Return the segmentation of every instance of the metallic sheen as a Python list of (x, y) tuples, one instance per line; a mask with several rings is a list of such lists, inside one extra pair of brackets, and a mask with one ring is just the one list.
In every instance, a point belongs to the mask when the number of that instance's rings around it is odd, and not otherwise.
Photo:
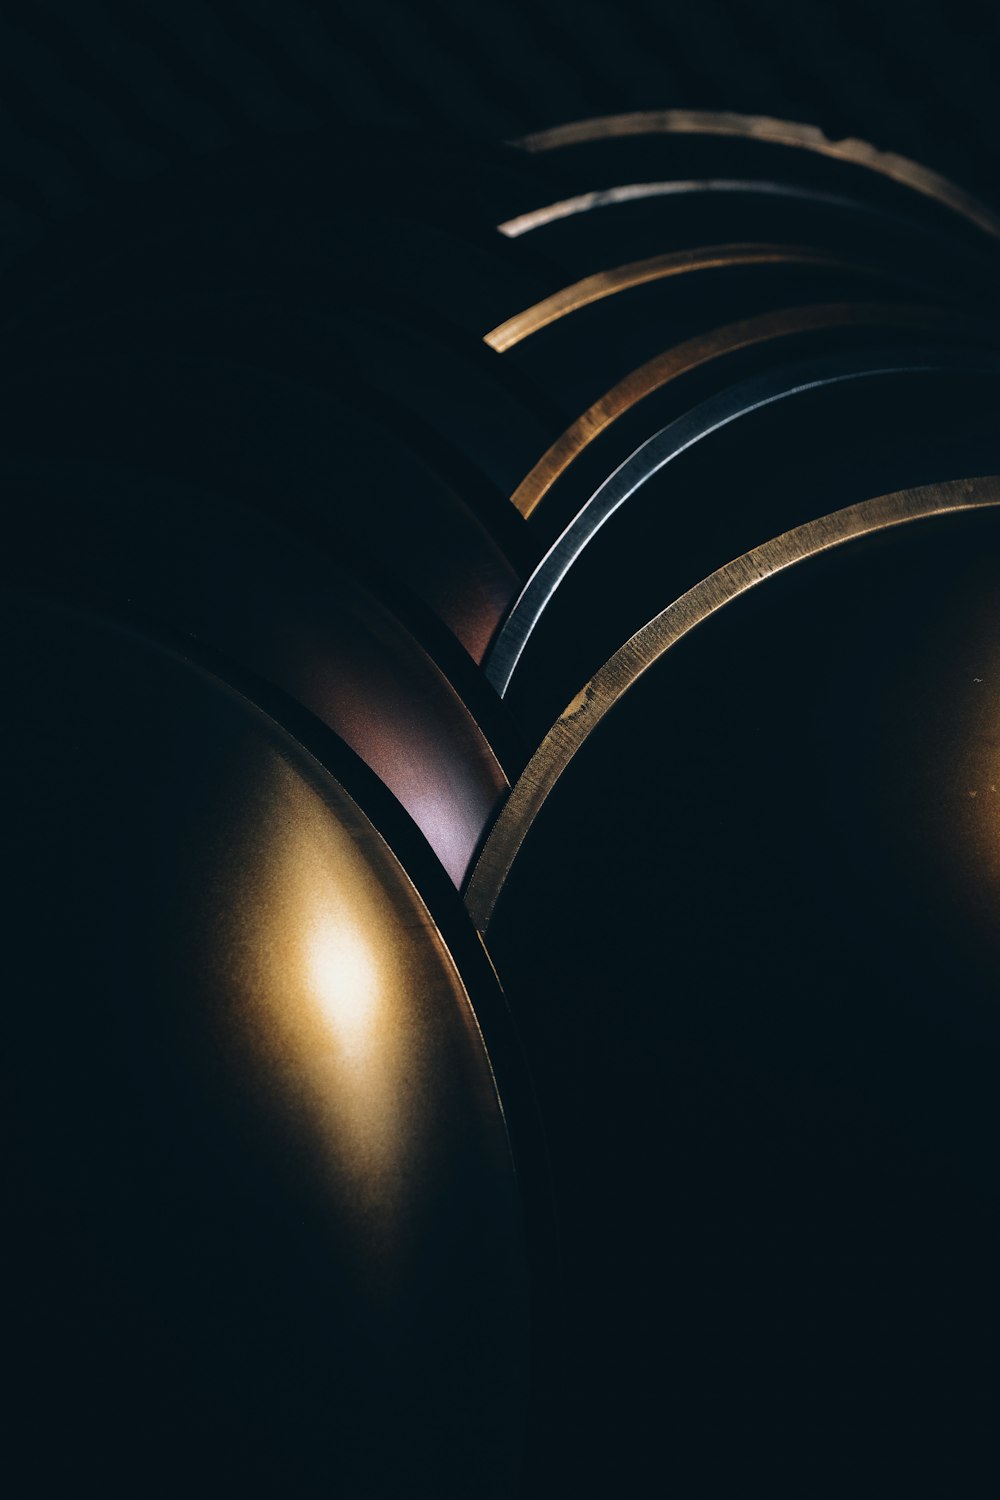
[(989, 476), (898, 492), (854, 505), (784, 533), (719, 569), (675, 601), (634, 635), (569, 703), (538, 748), (511, 792), (474, 868), (465, 897), (471, 916), (481, 931), (486, 931), (498, 898), (518, 852), (536, 816), (561, 775), (591, 732), (649, 666), (707, 617), (769, 577), (826, 550), (859, 537), (905, 523), (968, 509), (1000, 505), (1000, 476)]
[(718, 358), (773, 339), (829, 327), (874, 327), (890, 318), (894, 324), (932, 329), (947, 326), (948, 314), (931, 309), (908, 309), (872, 303), (817, 305), (769, 312), (718, 328), (676, 345), (638, 367), (572, 422), (539, 460), (510, 497), (521, 515), (531, 518), (550, 489), (589, 443), (632, 407), (671, 380)]
[(526, 136), (518, 144), (528, 152), (542, 152), (595, 140), (657, 133), (674, 134), (700, 134), (752, 139), (798, 149), (868, 168), (946, 206), (993, 237), (1000, 237), (1000, 215), (939, 173), (898, 154), (882, 151), (856, 138), (832, 140), (818, 127), (761, 116), (687, 110), (667, 110), (627, 113), (570, 123)]
[(967, 357), (942, 353), (929, 360), (925, 350), (906, 363), (886, 353), (863, 356), (854, 355), (808, 361), (749, 379), (708, 399), (646, 440), (598, 489), (540, 561), (508, 615), (487, 659), (487, 676), (502, 696), (506, 691), (531, 634), (564, 577), (609, 518), (658, 471), (689, 448), (751, 411), (819, 387), (896, 372), (906, 376), (941, 367), (968, 368)]
[(484, 341), (498, 352), (505, 352), (533, 334), (575, 311), (623, 291), (688, 272), (763, 264), (797, 264), (848, 269), (856, 269), (855, 262), (807, 247), (760, 244), (734, 244), (714, 246), (659, 255), (630, 263), (586, 277), (506, 320), (484, 336)]
[[(29, 1262), (43, 1250), (53, 1267), (34, 1293), (28, 1339), (42, 1348), (42, 1382), (59, 1384), (62, 1355), (81, 1343), (100, 1378), (76, 1391), (71, 1418), (107, 1446), (111, 1473), (135, 1460), (187, 1468), (194, 1492), (203, 1492), (201, 1455), (217, 1470), (234, 1446), (269, 1463), (270, 1493), (400, 1495), (414, 1470), (434, 1494), (510, 1494), (518, 1458), (526, 1353), (526, 1278), (520, 1204), (503, 1113), (479, 1021), (503, 1011), (495, 980), (446, 885), (425, 897), (395, 854), (390, 800), (371, 819), (356, 797), (370, 795), (348, 756), (341, 771), (354, 792), (240, 693), (174, 652), (87, 614), (6, 593), (2, 613), (14, 660), (7, 691), (14, 721), (4, 738), (5, 772), (19, 790), (5, 823), (19, 875), (6, 938), (19, 997), (5, 1067), (5, 1092), (16, 1104), (8, 1184), (29, 1183), (31, 1211), (11, 1216), (7, 1241)], [(197, 1420), (207, 1392), (213, 1421)], [(441, 1441), (454, 1421), (463, 1441)], [(176, 1365), (160, 1351), (181, 1344)]]
[(859, 206), (846, 196), (764, 180), (715, 178), (648, 181), (624, 184), (575, 195), (525, 212), (499, 224), (497, 229), (509, 238), (517, 238), (565, 218), (622, 203), (665, 197), (710, 193), (742, 193), (794, 198), (853, 210)]

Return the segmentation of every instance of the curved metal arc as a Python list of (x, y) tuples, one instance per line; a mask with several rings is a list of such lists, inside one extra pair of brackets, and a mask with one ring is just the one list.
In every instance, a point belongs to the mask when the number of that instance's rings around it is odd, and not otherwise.
[(363, 846), (376, 844), (421, 914), (420, 924), (435, 935), (462, 990), (468, 994), (446, 927), (432, 911), (428, 900), (447, 900), (448, 880), (422, 830), (379, 776), (337, 731), (278, 688), (243, 668), (203, 641), (133, 613), (110, 610), (76, 598), (52, 599), (31, 588), (12, 586), (6, 592), (44, 603), (47, 608), (94, 621), (101, 629), (138, 643), (151, 654), (172, 663), (233, 703), (278, 749), (278, 753), (302, 774), (305, 767), (325, 800), (348, 805), (352, 821), (361, 828)]
[(509, 1020), (505, 994), (491, 957), (464, 922), (454, 887), (422, 830), (401, 802), (340, 734), (276, 688), (245, 671), (206, 644), (139, 619), (112, 614), (72, 600), (59, 602), (58, 608), (91, 617), (107, 629), (137, 641), (153, 653), (176, 664), (228, 698), (263, 729), (290, 765), (306, 768), (324, 800), (348, 809), (362, 848), (378, 847), (381, 862), (393, 871), (395, 882), (407, 892), (418, 922), (437, 947), (442, 967), (450, 974), (452, 986), (463, 997), (468, 1019), (478, 1038), (504, 1132), (513, 1178), (519, 1177), (505, 1104), (505, 1091), (497, 1078), (496, 1053), (502, 1054), (506, 1082), (514, 1045), (506, 1034)]
[(904, 156), (880, 150), (857, 137), (831, 141), (819, 127), (762, 116), (741, 115), (737, 113), (668, 110), (628, 113), (569, 123), (527, 136), (514, 143), (529, 152), (542, 152), (604, 139), (651, 134), (701, 134), (753, 140), (806, 150), (871, 170), (940, 203), (994, 237), (1000, 237), (1000, 215), (946, 177)]
[(688, 373), (714, 359), (781, 336), (816, 331), (828, 326), (865, 326), (885, 321), (890, 315), (896, 324), (911, 319), (914, 327), (938, 328), (947, 324), (950, 315), (942, 310), (909, 308), (887, 304), (844, 304), (815, 304), (766, 313), (732, 323), (680, 343), (636, 368), (576, 419), (544, 453), (511, 496), (512, 503), (526, 519), (532, 516), (551, 488), (592, 440), (632, 407), (672, 379)]
[(230, 698), (266, 729), (289, 763), (307, 767), (324, 800), (348, 809), (357, 829), (356, 841), (370, 864), (373, 845), (410, 902), (418, 926), (436, 949), (439, 973), (448, 977), (451, 992), (460, 997), (467, 1023), (475, 1035), (503, 1136), (507, 1167), (517, 1194), (520, 1252), (531, 1260), (553, 1254), (550, 1244), (531, 1247), (527, 1226), (548, 1240), (555, 1234), (547, 1219), (547, 1165), (539, 1154), (540, 1126), (535, 1098), (526, 1085), (520, 1043), (513, 1029), (505, 989), (481, 934), (465, 920), (462, 905), (452, 881), (420, 826), (391, 790), (338, 733), (277, 689), (249, 674), (201, 643), (147, 628), (144, 623), (102, 614), (96, 615), (108, 627), (138, 639), (155, 652), (177, 663)]
[(804, 264), (847, 270), (874, 270), (848, 258), (808, 247), (761, 243), (740, 243), (708, 246), (649, 257), (585, 277), (506, 320), (484, 336), (484, 342), (498, 352), (504, 352), (569, 314), (624, 291), (689, 272), (764, 264)]
[(663, 180), (631, 183), (583, 193), (527, 211), (497, 225), (497, 229), (509, 238), (516, 238), (566, 218), (595, 209), (654, 198), (722, 193), (754, 194), (796, 199), (876, 216), (876, 211), (863, 202), (839, 194), (761, 179), (757, 180), (714, 178)]
[(1000, 507), (1000, 474), (897, 492), (855, 504), (782, 534), (725, 565), (677, 599), (627, 641), (574, 698), (549, 731), (510, 794), (474, 868), (464, 897), (471, 917), (481, 932), (486, 932), (497, 901), (525, 837), (560, 776), (597, 725), (652, 665), (694, 628), (752, 588), (791, 567), (852, 540), (910, 522), (977, 508)]
[[(748, 414), (810, 390), (896, 372), (915, 375), (940, 366), (923, 363), (893, 364), (882, 354), (859, 366), (857, 359), (811, 360), (782, 371), (758, 376), (718, 393), (648, 438), (599, 487), (542, 558), (516, 600), (494, 642), (486, 663), (486, 675), (501, 696), (505, 694), (527, 642), (560, 584), (603, 526), (650, 478), (690, 448)], [(953, 360), (941, 360), (941, 368)]]

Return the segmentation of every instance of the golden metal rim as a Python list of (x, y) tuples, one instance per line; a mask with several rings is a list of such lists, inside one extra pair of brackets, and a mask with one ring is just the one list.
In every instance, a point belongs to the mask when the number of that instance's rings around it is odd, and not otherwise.
[(702, 247), (664, 254), (629, 263), (585, 277), (502, 322), (484, 336), (484, 342), (498, 352), (505, 352), (563, 317), (618, 293), (688, 272), (763, 264), (801, 264), (878, 273), (877, 269), (851, 259), (808, 247), (767, 244), (740, 243)]
[(813, 304), (764, 314), (720, 327), (675, 346), (635, 369), (570, 424), (534, 465), (511, 496), (512, 505), (527, 519), (532, 518), (550, 490), (591, 442), (639, 402), (674, 380), (718, 358), (779, 338), (840, 327), (865, 327), (889, 324), (895, 327), (935, 330), (957, 325), (954, 315), (940, 309), (876, 303)]
[(754, 587), (789, 568), (850, 541), (907, 523), (974, 509), (1000, 506), (1000, 474), (900, 491), (855, 504), (784, 533), (721, 567), (665, 608), (626, 642), (575, 696), (546, 735), (511, 792), (475, 866), (466, 891), (466, 905), (479, 931), (486, 932), (498, 899), (525, 837), (560, 776), (596, 726), (653, 664), (698, 625)]
[(701, 134), (756, 140), (805, 150), (867, 168), (940, 203), (995, 238), (1000, 237), (1000, 214), (941, 174), (899, 154), (883, 151), (858, 138), (830, 139), (819, 127), (767, 117), (725, 112), (682, 110), (665, 110), (627, 113), (573, 122), (529, 135), (514, 143), (526, 151), (537, 153), (598, 140), (647, 134)]

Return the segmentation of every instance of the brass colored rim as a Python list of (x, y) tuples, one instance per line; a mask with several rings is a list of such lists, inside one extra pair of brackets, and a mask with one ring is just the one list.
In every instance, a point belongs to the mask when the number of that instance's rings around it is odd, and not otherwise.
[(856, 504), (781, 534), (719, 569), (677, 599), (629, 639), (572, 700), (545, 737), (512, 790), (474, 868), (465, 896), (470, 915), (481, 932), (486, 932), (497, 901), (523, 841), (558, 779), (596, 726), (645, 672), (696, 626), (752, 588), (786, 569), (850, 541), (913, 521), (974, 509), (1000, 506), (1000, 474), (900, 491)]
[(762, 264), (799, 264), (858, 270), (873, 270), (849, 259), (806, 247), (748, 243), (705, 247), (663, 254), (633, 262), (586, 277), (504, 321), (484, 336), (484, 342), (498, 352), (504, 352), (565, 316), (620, 292), (680, 274), (711, 269)]
[(832, 141), (818, 127), (761, 116), (686, 110), (667, 110), (629, 113), (570, 123), (524, 137), (515, 144), (530, 152), (542, 152), (596, 140), (648, 134), (699, 134), (758, 140), (809, 151), (867, 168), (947, 207), (993, 237), (1000, 237), (1000, 216), (981, 201), (940, 174), (901, 155), (879, 150), (866, 142), (853, 138)]
[(534, 465), (511, 496), (512, 503), (524, 518), (531, 518), (553, 486), (588, 445), (631, 408), (675, 378), (685, 375), (717, 358), (782, 337), (830, 328), (875, 326), (886, 323), (907, 328), (940, 329), (954, 323), (954, 316), (943, 310), (865, 303), (857, 304), (817, 304), (762, 314), (718, 328), (675, 346), (638, 367), (592, 405), (563, 432)]

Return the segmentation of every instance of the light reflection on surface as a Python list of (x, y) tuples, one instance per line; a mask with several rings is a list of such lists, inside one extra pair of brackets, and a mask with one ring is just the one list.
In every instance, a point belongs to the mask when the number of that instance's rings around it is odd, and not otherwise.
[(226, 847), (212, 963), (225, 988), (225, 1046), (242, 1091), (249, 1084), (256, 1108), (264, 1107), (300, 1160), (319, 1154), (328, 1190), (358, 1225), (366, 1279), (391, 1287), (395, 1265), (444, 1165), (441, 1147), (459, 1118), (494, 1142), (486, 1149), (506, 1153), (505, 1137), (492, 1077), (464, 986), (434, 922), (389, 850), (346, 794), (316, 783), (283, 756), (253, 753), (253, 764), (234, 773), (230, 790), (239, 803), (241, 838)]
[(322, 916), (314, 923), (307, 936), (307, 971), (319, 1004), (346, 1060), (361, 1066), (373, 1042), (378, 1010), (380, 978), (375, 956), (361, 933), (353, 929), (332, 912)]

